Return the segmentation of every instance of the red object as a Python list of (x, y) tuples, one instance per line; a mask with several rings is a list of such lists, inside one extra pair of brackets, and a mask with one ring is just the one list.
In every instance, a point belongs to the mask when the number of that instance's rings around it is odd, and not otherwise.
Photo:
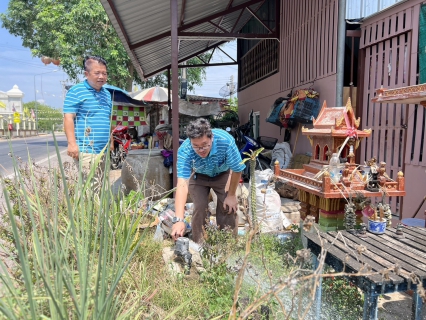
[(13, 128), (12, 124), (8, 124), (8, 130), (11, 131), (13, 130)]
[(114, 169), (118, 168), (121, 163), (126, 157), (130, 149), (131, 141), (131, 137), (128, 133), (128, 127), (126, 126), (119, 125), (113, 129), (112, 133), (113, 143), (114, 147), (110, 154), (111, 154), (111, 167)]
[(375, 212), (375, 211), (371, 206), (367, 205), (367, 207), (366, 205), (362, 211), (362, 214), (366, 217), (370, 218)]

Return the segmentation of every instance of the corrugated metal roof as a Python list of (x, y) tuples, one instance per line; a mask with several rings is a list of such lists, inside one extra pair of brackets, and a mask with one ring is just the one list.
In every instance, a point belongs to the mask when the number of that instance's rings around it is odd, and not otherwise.
[(396, 4), (406, 0), (348, 0), (346, 4), (346, 19), (354, 19), (367, 17), (384, 10)]
[(228, 99), (214, 97), (210, 97), (195, 95), (187, 95), (187, 99), (190, 101), (204, 101), (208, 102), (209, 101), (214, 102), (229, 103)]
[[(170, 1), (161, 0), (157, 1), (147, 0), (100, 0), (140, 76), (144, 78), (151, 76), (168, 68), (171, 63), (171, 43), (170, 36), (171, 26)], [(248, 11), (241, 6), (241, 10), (232, 11), (239, 6), (246, 5), (255, 12), (264, 1), (260, 0), (211, 0), (207, 1), (193, 0), (178, 0), (178, 23), (184, 32), (199, 33), (224, 33), (215, 24), (229, 32), (237, 33), (252, 16)], [(227, 39), (203, 37), (189, 39), (179, 35), (179, 61), (186, 61), (195, 54), (207, 51), (211, 48), (227, 40)], [(214, 16), (228, 9), (230, 11), (224, 15)], [(183, 3), (185, 7), (183, 16), (182, 11)], [(203, 19), (210, 18), (211, 23)]]

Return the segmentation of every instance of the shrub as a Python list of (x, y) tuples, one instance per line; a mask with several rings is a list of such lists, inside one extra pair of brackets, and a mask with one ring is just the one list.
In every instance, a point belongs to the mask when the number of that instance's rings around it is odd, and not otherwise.
[[(92, 167), (85, 181), (80, 173), (68, 163), (55, 168), (49, 164), (48, 170), (31, 163), (20, 164), (14, 159), (16, 176), (14, 179), (2, 179), (6, 212), (1, 217), (1, 238), (6, 239), (3, 249), (8, 257), (8, 263), (1, 261), (0, 281), (4, 292), (0, 301), (0, 310), (7, 319), (37, 319), (45, 317), (56, 319), (96, 319), (129, 318), (138, 310), (139, 298), (144, 292), (135, 293), (119, 285), (143, 237), (138, 237), (138, 225), (142, 215), (130, 213), (129, 207), (125, 207), (124, 202), (117, 202), (112, 193), (108, 179), (108, 169), (99, 175), (103, 180), (97, 180), (98, 188), (91, 187), (95, 180), (97, 161)], [(57, 156), (61, 164), (60, 155), (57, 148)]]

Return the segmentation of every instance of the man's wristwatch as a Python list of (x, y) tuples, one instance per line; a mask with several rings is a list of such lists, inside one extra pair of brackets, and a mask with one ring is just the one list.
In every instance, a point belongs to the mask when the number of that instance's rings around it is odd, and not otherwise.
[(177, 217), (173, 217), (172, 220), (173, 225), (174, 224), (178, 222), (184, 222), (184, 219)]

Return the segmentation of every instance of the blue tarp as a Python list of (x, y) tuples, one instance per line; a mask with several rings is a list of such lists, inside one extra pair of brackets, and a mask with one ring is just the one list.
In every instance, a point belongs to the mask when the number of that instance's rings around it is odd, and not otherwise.
[(126, 91), (118, 87), (107, 84), (106, 83), (103, 87), (108, 90), (111, 94), (114, 104), (115, 105), (136, 106), (142, 106), (149, 107), (150, 105), (145, 102), (133, 99)]

